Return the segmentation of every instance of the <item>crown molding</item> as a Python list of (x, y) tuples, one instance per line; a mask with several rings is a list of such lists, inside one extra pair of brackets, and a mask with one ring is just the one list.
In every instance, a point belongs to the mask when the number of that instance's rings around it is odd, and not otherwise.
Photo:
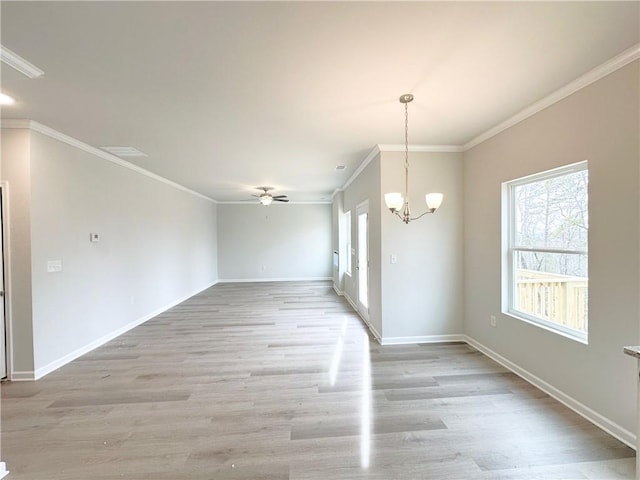
[[(463, 153), (547, 108), (556, 103), (640, 58), (640, 43), (638, 43), (588, 72), (580, 77), (526, 108), (504, 121), (462, 145), (417, 145), (409, 146), (409, 151), (416, 152), (426, 152)], [(349, 179), (341, 188), (334, 191), (332, 198), (339, 191), (347, 188), (373, 159), (377, 154), (383, 151), (391, 152), (404, 151), (405, 145), (390, 144), (392, 145), (377, 145), (367, 156)]]
[[(341, 188), (335, 190), (332, 196), (332, 199), (338, 191), (344, 190), (353, 182), (368, 165), (377, 155), (383, 152), (402, 152), (406, 149), (404, 145), (397, 144), (378, 144), (371, 151), (347, 181)], [(409, 145), (409, 151), (414, 152), (459, 153), (464, 151), (461, 146), (449, 145)]]
[(2, 128), (13, 129), (19, 129), (23, 128), (31, 130), (59, 141), (115, 164), (183, 191), (213, 203), (218, 203), (217, 201), (200, 193), (190, 189), (122, 159), (103, 150), (96, 148), (35, 121), (19, 119), (3, 119), (0, 124)]
[(602, 64), (596, 67), (580, 77), (544, 98), (538, 101), (506, 120), (474, 138), (462, 146), (462, 151), (466, 151), (493, 137), (507, 129), (519, 123), (595, 82), (640, 58), (640, 42)]
[(343, 185), (341, 189), (344, 190), (353, 182), (368, 165), (381, 151), (378, 144), (376, 145), (359, 166), (354, 172), (344, 185)]
[(13, 68), (29, 78), (34, 79), (41, 77), (45, 73), (43, 71), (22, 57), (0, 44), (0, 61)]

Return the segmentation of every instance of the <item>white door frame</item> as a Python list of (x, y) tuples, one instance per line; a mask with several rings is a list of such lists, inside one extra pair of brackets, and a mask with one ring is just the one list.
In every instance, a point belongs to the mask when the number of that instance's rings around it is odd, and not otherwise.
[[(357, 271), (356, 280), (356, 302), (360, 315), (367, 321), (369, 321), (369, 301), (370, 297), (369, 292), (370, 283), (369, 260), (370, 256), (369, 247), (369, 201), (365, 200), (356, 206), (356, 267)], [(363, 266), (366, 271), (366, 306), (361, 300), (360, 296), (361, 268), (360, 249), (361, 235), (359, 223), (360, 223), (360, 214), (367, 214), (366, 233), (366, 257), (364, 266)]]
[[(4, 282), (4, 296), (3, 300), (4, 308), (4, 318), (6, 367), (7, 379), (11, 381), (13, 370), (13, 350), (11, 312), (11, 278), (10, 247), (9, 196), (9, 183), (3, 180), (0, 184), (1, 208), (1, 219), (2, 223), (1, 227), (2, 239), (2, 262), (0, 274), (3, 274)], [(2, 474), (0, 470), (0, 479)]]

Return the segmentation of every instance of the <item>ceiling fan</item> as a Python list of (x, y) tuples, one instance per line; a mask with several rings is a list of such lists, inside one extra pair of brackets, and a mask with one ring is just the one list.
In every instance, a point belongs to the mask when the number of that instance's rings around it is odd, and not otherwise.
[(269, 190), (273, 190), (273, 187), (267, 187), (263, 186), (261, 187), (257, 187), (258, 190), (263, 190), (263, 193), (258, 195), (254, 194), (251, 196), (258, 197), (260, 203), (266, 206), (270, 205), (273, 201), (282, 202), (289, 202), (286, 195), (277, 195), (275, 196), (269, 193)]

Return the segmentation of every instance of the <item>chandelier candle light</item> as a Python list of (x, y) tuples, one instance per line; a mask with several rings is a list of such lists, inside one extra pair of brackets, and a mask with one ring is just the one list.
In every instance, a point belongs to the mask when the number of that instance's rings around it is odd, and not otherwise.
[(416, 217), (411, 218), (409, 203), (409, 173), (408, 150), (408, 103), (414, 99), (413, 95), (409, 94), (404, 94), (399, 99), (400, 103), (404, 104), (405, 110), (405, 160), (404, 164), (405, 174), (405, 192), (404, 196), (398, 192), (384, 194), (386, 205), (392, 213), (396, 215), (407, 225), (410, 221), (416, 220), (428, 213), (434, 213), (440, 206), (443, 200), (443, 193), (430, 193), (426, 194), (425, 198), (428, 210)]

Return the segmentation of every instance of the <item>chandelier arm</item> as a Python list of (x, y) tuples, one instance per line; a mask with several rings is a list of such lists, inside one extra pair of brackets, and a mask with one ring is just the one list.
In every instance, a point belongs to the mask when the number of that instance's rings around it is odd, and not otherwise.
[(410, 221), (417, 220), (424, 216), (424, 215), (431, 214), (435, 212), (435, 209), (430, 209), (428, 210), (416, 217), (410, 218)]

